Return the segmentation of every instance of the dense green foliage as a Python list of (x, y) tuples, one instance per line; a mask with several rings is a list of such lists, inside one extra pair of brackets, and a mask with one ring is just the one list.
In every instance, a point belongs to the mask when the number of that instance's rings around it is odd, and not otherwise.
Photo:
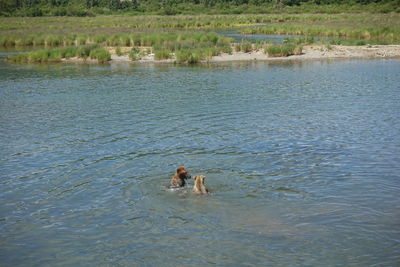
[(160, 0), (63, 0), (0, 0), (0, 15), (7, 16), (92, 16), (98, 14), (113, 14), (117, 13), (173, 15), (180, 14), (227, 14), (256, 13), (302, 13), (306, 12), (321, 13), (332, 13), (369, 11), (370, 12), (400, 12), (400, 0)]

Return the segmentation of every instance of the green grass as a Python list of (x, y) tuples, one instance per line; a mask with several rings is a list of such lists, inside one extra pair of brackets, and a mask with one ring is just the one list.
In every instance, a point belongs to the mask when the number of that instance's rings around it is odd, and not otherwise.
[(145, 54), (141, 52), (140, 48), (136, 47), (133, 47), (129, 53), (128, 54), (129, 59), (133, 61), (136, 61), (140, 59), (142, 55), (143, 55)]
[(343, 39), (362, 40), (366, 42), (372, 42), (380, 44), (400, 44), (400, 24), (396, 25), (377, 25), (373, 26), (355, 25), (340, 25), (328, 23), (325, 25), (300, 24), (292, 23), (283, 23), (281, 24), (277, 23), (258, 28), (249, 28), (242, 31), (243, 33), (250, 34), (282, 34), (297, 35), (313, 37), (326, 37)]
[(250, 42), (244, 41), (245, 42), (238, 43), (237, 42), (234, 46), (236, 52), (243, 52), (247, 53), (253, 51), (253, 46)]
[(181, 64), (183, 63), (194, 64), (199, 62), (202, 58), (202, 56), (199, 51), (181, 50), (176, 52), (176, 62)]
[(346, 38), (384, 43), (400, 43), (400, 14), (395, 13), (385, 14), (362, 14), (278, 14), (258, 15), (254, 14), (240, 15), (152, 16), (113, 16), (83, 17), (66, 17), (12, 18), (0, 17), (0, 46), (8, 47), (17, 46), (39, 46), (43, 45), (51, 47), (90, 44), (94, 43), (106, 46), (152, 46), (166, 42), (173, 42), (187, 40), (199, 42), (210, 42), (215, 44), (220, 41), (221, 37), (215, 34), (208, 34), (204, 31), (227, 28), (251, 26), (260, 23), (268, 23), (268, 25), (244, 29), (243, 33), (258, 34), (290, 34), (310, 36), (322, 36), (341, 39)]
[(59, 62), (63, 59), (66, 59), (74, 57), (83, 58), (85, 59), (89, 57), (92, 59), (96, 59), (99, 63), (103, 63), (110, 60), (111, 56), (109, 52), (103, 48), (102, 48), (97, 45), (85, 45), (83, 46), (78, 46), (57, 48), (43, 49), (38, 50), (30, 52), (9, 56), (7, 59), (13, 62), (28, 62), (32, 63), (53, 62)]
[(175, 58), (176, 62), (190, 64), (207, 60), (216, 55), (223, 53), (232, 53), (232, 45), (233, 39), (219, 35), (211, 30), (225, 28), (253, 26), (257, 23), (269, 23), (260, 27), (248, 27), (242, 31), (246, 33), (277, 34), (298, 34), (305, 35), (296, 38), (288, 39), (283, 46), (275, 46), (262, 42), (254, 43), (246, 42), (238, 43), (233, 46), (235, 51), (248, 52), (262, 50), (272, 56), (285, 56), (301, 53), (301, 46), (316, 43), (320, 36), (330, 37), (324, 41), (325, 45), (347, 44), (352, 45), (363, 45), (371, 43), (390, 44), (400, 43), (400, 14), (377, 14), (300, 14), (236, 15), (157, 16), (101, 16), (88, 18), (52, 17), (28, 18), (0, 18), (0, 46), (7, 47), (38, 46), (44, 46), (48, 52), (31, 52), (28, 56), (24, 55), (13, 56), (11, 60), (22, 62), (38, 62), (59, 61), (64, 58), (68, 58), (77, 56), (83, 58), (95, 58), (102, 62), (109, 60), (109, 53), (95, 49), (108, 46), (115, 47), (118, 55), (128, 47), (133, 49), (127, 54), (133, 60), (139, 60), (147, 50), (155, 52), (155, 59), (164, 59)]
[(286, 57), (292, 55), (300, 55), (302, 52), (302, 48), (301, 46), (297, 46), (293, 44), (285, 44), (281, 45), (271, 45), (266, 47), (265, 52), (268, 56), (273, 57)]
[(171, 51), (163, 49), (158, 49), (160, 50), (156, 50), (155, 53), (154, 57), (156, 60), (160, 60), (167, 59), (171, 58)]
[(400, 19), (400, 14), (396, 13), (382, 14), (367, 14), (363, 13), (353, 14), (280, 14), (214, 15), (199, 15), (189, 16), (185, 15), (173, 16), (110, 16), (82, 17), (25, 17), (21, 18), (9, 17), (0, 17), (0, 28), (1, 36), (18, 35), (21, 37), (28, 35), (56, 35), (65, 36), (70, 34), (89, 35), (95, 35), (99, 36), (120, 33), (124, 33), (143, 32), (149, 30), (162, 32), (170, 30), (199, 30), (210, 29), (231, 28), (237, 26), (248, 26), (260, 23), (276, 24), (277, 23), (300, 23), (314, 25), (323, 25), (334, 24), (340, 26), (351, 26), (356, 27), (363, 26), (392, 26), (399, 25)]
[(89, 55), (91, 59), (97, 59), (99, 63), (104, 63), (110, 60), (111, 58), (111, 54), (106, 50), (102, 48), (96, 48), (92, 50), (91, 50)]
[(175, 53), (176, 63), (183, 64), (181, 63), (191, 64), (195, 64), (202, 61), (206, 61), (210, 60), (213, 56), (216, 56), (223, 52), (220, 48), (216, 47), (207, 47), (209, 48), (201, 47), (196, 47), (198, 48), (193, 48), (177, 50)]
[(116, 55), (118, 56), (122, 56), (123, 54), (120, 47), (117, 47), (115, 50)]
[[(121, 46), (131, 46), (133, 50), (127, 55), (134, 61), (139, 59), (144, 55), (146, 50), (154, 51), (156, 61), (157, 60), (176, 58), (177, 62), (187, 63), (192, 64), (200, 61), (209, 59), (213, 56), (223, 53), (232, 53), (231, 45), (232, 39), (212, 32), (197, 31), (191, 32), (186, 31), (156, 32), (148, 31), (150, 32), (138, 32), (129, 34), (123, 33), (108, 35), (80, 36), (76, 34), (68, 38), (68, 40), (75, 40), (71, 43), (77, 44), (82, 43), (89, 43), (86, 45), (78, 45), (74, 51), (70, 51), (72, 46), (64, 47), (65, 41), (59, 38), (46, 36), (39, 39), (38, 43), (43, 43), (47, 46), (58, 45), (58, 49), (67, 51), (71, 55), (86, 59), (96, 57), (101, 62), (109, 60), (109, 57), (97, 51), (93, 52), (94, 49), (103, 46), (116, 46), (116, 55), (122, 55)], [(50, 61), (44, 56), (38, 56), (38, 59), (28, 59), (27, 62), (43, 62)], [(242, 49), (245, 51), (251, 51), (252, 47), (251, 43), (244, 43)], [(65, 57), (64, 52), (62, 56), (53, 57), (55, 61)], [(19, 57), (15, 57), (14, 61), (22, 61)], [(47, 49), (44, 51), (55, 51), (56, 47), (52, 49)]]

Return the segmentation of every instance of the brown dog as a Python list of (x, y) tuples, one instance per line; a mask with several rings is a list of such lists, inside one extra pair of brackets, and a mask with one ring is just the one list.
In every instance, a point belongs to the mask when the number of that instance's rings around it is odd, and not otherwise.
[(184, 166), (179, 166), (181, 167), (178, 167), (175, 174), (172, 178), (169, 184), (169, 188), (177, 188), (184, 187), (186, 184), (186, 179), (190, 179), (191, 177), (187, 170)]
[(200, 176), (195, 176), (194, 179), (195, 180), (193, 188), (193, 193), (198, 194), (208, 194), (208, 191), (206, 187), (205, 186), (205, 178), (207, 178), (203, 175), (198, 175)]

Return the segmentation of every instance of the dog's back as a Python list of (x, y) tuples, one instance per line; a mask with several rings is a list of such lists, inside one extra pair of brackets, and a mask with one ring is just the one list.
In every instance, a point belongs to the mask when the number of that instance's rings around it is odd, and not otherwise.
[(205, 186), (205, 178), (207, 178), (203, 175), (199, 175), (194, 177), (195, 182), (193, 188), (193, 193), (201, 195), (206, 194), (208, 194), (209, 191), (208, 190)]

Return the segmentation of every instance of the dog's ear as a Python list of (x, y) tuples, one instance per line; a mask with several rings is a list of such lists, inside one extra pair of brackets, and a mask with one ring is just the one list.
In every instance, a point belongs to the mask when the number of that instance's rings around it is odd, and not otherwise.
[(194, 180), (197, 181), (195, 180), (199, 177), (198, 176), (194, 176)]

